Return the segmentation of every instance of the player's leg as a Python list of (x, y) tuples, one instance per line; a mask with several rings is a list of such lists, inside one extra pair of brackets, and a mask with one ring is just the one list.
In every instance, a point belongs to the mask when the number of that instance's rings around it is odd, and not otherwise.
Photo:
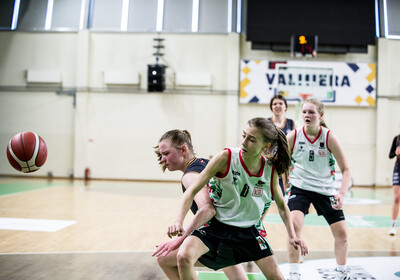
[(393, 187), (393, 194), (392, 215), (392, 224), (390, 229), (388, 233), (390, 235), (396, 235), (397, 218), (398, 218), (399, 213), (400, 197), (400, 163), (396, 161), (393, 171), (392, 185)]
[[(290, 273), (289, 278), (291, 280), (296, 280), (301, 279), (300, 267), (300, 263), (302, 262), (300, 250), (296, 250), (289, 242), (287, 242), (289, 257), (289, 269)], [(292, 212), (291, 210), (291, 216), (296, 234), (298, 238), (302, 239), (302, 231), (304, 224), (305, 214), (301, 211), (297, 210), (293, 210)]]
[(229, 280), (248, 280), (247, 274), (246, 273), (242, 265), (241, 264), (237, 264), (239, 265), (236, 265), (224, 268), (223, 270), (225, 274)]
[(171, 280), (178, 280), (180, 279), (179, 274), (177, 262), (177, 257), (178, 249), (173, 251), (166, 256), (161, 256), (157, 257), (157, 261), (159, 265), (162, 269), (167, 277)]
[(347, 265), (348, 245), (346, 222), (343, 220), (330, 224), (330, 226), (334, 239), (334, 251), (336, 259), (337, 264), (336, 273), (336, 279), (345, 280), (349, 279), (353, 279), (348, 273)]
[(348, 243), (346, 226), (346, 222), (344, 220), (333, 223), (330, 226), (334, 239), (334, 249), (336, 260), (338, 265), (346, 265), (348, 250)]
[[(310, 207), (312, 193), (307, 191), (302, 190), (292, 186), (288, 195), (288, 207), (289, 207), (294, 228), (297, 238), (303, 239), (302, 231), (304, 226), (304, 222), (305, 216), (308, 212)], [(300, 250), (296, 250), (289, 242), (287, 242), (289, 257), (289, 268), (290, 274), (289, 279), (294, 280), (301, 279), (300, 268), (301, 258), (301, 254)]]
[(392, 214), (392, 223), (391, 228), (389, 231), (389, 235), (396, 235), (396, 233), (397, 219), (399, 214), (400, 200), (400, 185), (393, 185), (393, 195)]
[(278, 264), (274, 255), (272, 255), (255, 261), (256, 264), (260, 269), (265, 277), (269, 280), (280, 280), (285, 279), (282, 274), (279, 268)]
[(197, 279), (197, 275), (194, 267), (196, 263), (200, 256), (201, 256), (209, 251), (209, 249), (200, 239), (195, 236), (188, 236), (185, 240), (180, 247), (177, 256), (178, 269), (179, 273), (181, 279)]
[[(302, 228), (303, 230), (305, 216), (303, 212), (298, 210), (293, 210), (295, 211), (291, 211), (291, 216), (296, 234), (296, 236), (300, 239), (302, 239)], [(289, 261), (289, 263), (299, 263), (300, 261), (300, 250), (296, 250), (290, 243), (288, 243)]]

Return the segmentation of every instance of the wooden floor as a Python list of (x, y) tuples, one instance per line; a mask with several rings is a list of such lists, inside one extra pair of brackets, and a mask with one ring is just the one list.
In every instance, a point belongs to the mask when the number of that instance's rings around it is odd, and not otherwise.
[[(92, 181), (86, 184), (82, 181), (9, 178), (0, 176), (0, 218), (27, 219), (28, 225), (29, 221), (42, 222), (45, 229), (47, 221), (71, 221), (73, 224), (54, 232), (42, 230), (26, 229), (22, 230), (0, 229), (0, 279), (146, 279), (166, 279), (151, 254), (156, 245), (167, 239), (166, 228), (174, 219), (181, 196), (179, 183), (130, 182), (112, 181)], [(378, 189), (353, 187), (347, 198), (350, 203), (345, 205), (344, 211), (348, 220), (349, 244), (349, 257), (388, 256), (400, 256), (400, 236), (392, 237), (387, 235), (390, 220), (392, 193), (391, 188)], [(304, 260), (333, 258), (333, 240), (328, 226), (312, 212), (309, 224), (305, 223), (304, 238), (311, 253)], [(286, 242), (286, 231), (279, 219), (274, 203), (265, 221), (269, 241), (277, 256), (279, 263), (287, 263)], [(248, 271), (257, 271), (254, 267), (250, 266)]]

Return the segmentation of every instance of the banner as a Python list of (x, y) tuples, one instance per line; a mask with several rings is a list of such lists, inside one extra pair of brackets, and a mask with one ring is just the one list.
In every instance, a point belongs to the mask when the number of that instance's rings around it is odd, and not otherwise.
[(273, 96), (278, 93), (284, 95), (290, 103), (298, 102), (311, 95), (321, 100), (327, 105), (340, 106), (375, 106), (376, 98), (376, 64), (363, 63), (327, 62), (303, 61), (278, 61), (256, 60), (242, 60), (240, 67), (240, 103), (253, 103), (268, 104)]

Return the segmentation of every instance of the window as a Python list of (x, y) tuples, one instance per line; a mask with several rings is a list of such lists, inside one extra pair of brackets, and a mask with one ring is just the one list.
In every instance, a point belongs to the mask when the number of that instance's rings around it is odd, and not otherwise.
[(8, 1), (3, 1), (1, 5), (0, 3), (0, 30), (8, 30), (12, 29), (12, 22), (14, 6), (14, 0), (6, 0)]
[(165, 0), (164, 13), (165, 13), (164, 18), (163, 31), (168, 32), (192, 32), (192, 11), (193, 5), (192, 1), (178, 0)]
[(165, 32), (188, 33), (194, 32), (209, 33), (227, 33), (241, 29), (236, 25), (240, 15), (241, 0), (3, 0), (0, 4), (0, 30), (43, 31), (75, 31), (86, 28), (98, 31), (125, 32)]

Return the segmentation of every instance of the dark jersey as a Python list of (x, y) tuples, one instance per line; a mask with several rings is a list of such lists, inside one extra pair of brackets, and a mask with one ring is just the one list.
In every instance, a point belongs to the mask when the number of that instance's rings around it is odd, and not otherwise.
[[(400, 146), (400, 135), (396, 136), (393, 140), (391, 148), (389, 154), (389, 158), (392, 159), (392, 158), (396, 157), (396, 156), (395, 152), (397, 147)], [(399, 157), (397, 157), (396, 162), (399, 162), (400, 161)]]
[[(286, 122), (286, 123), (284, 127), (282, 128), (280, 128), (285, 134), (286, 135), (291, 131), (294, 129), (294, 121), (292, 119), (288, 119), (287, 117)], [(271, 120), (271, 118), (267, 118), (270, 120)]]
[[(194, 158), (188, 165), (188, 166), (184, 172), (184, 174), (190, 172), (194, 172), (201, 173), (205, 168), (209, 161), (208, 159), (198, 158)], [(196, 213), (198, 209), (197, 205), (194, 200), (191, 207), (191, 211), (193, 212), (194, 215)], [(182, 183), (182, 191), (185, 192), (186, 190)]]

